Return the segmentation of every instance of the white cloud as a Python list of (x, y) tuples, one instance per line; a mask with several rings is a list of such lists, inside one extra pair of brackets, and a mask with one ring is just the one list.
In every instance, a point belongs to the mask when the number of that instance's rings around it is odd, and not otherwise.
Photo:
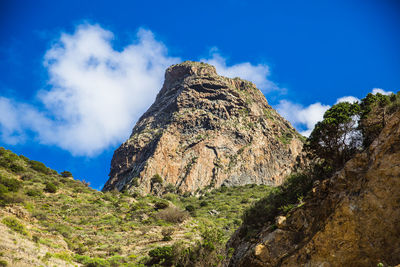
[[(11, 100), (2, 98), (0, 104), (1, 114), (10, 114), (0, 121), (3, 142), (12, 143), (21, 142), (25, 131), (30, 130), (35, 131), (40, 143), (52, 145), (56, 145), (76, 155), (93, 155), (112, 145), (118, 144), (128, 136), (134, 123), (154, 100), (157, 93), (161, 87), (163, 81), (165, 69), (170, 65), (179, 62), (178, 58), (169, 57), (163, 44), (155, 40), (153, 34), (149, 31), (141, 29), (137, 34), (137, 41), (125, 47), (120, 51), (114, 50), (112, 46), (113, 34), (97, 25), (80, 25), (74, 34), (62, 34), (60, 39), (45, 55), (44, 64), (49, 74), (49, 89), (39, 91), (38, 96), (45, 109), (47, 116), (31, 106), (19, 103), (11, 104)], [(17, 119), (25, 116), (31, 119)]]
[(295, 103), (285, 100), (281, 100), (277, 106), (275, 107), (279, 113), (293, 124), (299, 130), (302, 135), (306, 136), (310, 135), (316, 123), (322, 120), (324, 115), (325, 111), (331, 107), (328, 105), (324, 105), (318, 102), (305, 107), (299, 104)]
[(227, 66), (226, 59), (221, 56), (218, 52), (215, 52), (216, 49), (211, 49), (211, 58), (207, 59), (200, 59), (202, 61), (215, 66), (218, 74), (224, 76), (232, 78), (239, 77), (243, 79), (251, 81), (261, 90), (265, 92), (269, 92), (274, 90), (278, 90), (279, 88), (276, 84), (268, 79), (269, 74), (270, 76), (270, 71), (268, 66), (264, 64), (260, 64), (254, 65), (248, 62), (239, 63), (231, 66)]
[[(165, 69), (172, 64), (178, 63), (181, 59), (168, 56), (166, 47), (160, 42), (155, 39), (151, 31), (140, 29), (137, 34), (137, 40), (118, 51), (112, 47), (113, 33), (104, 29), (97, 25), (84, 24), (79, 26), (73, 34), (63, 33), (60, 38), (45, 54), (44, 63), (49, 75), (48, 88), (38, 91), (37, 98), (39, 105), (34, 106), (2, 97), (0, 101), (0, 114), (7, 114), (0, 117), (0, 138), (9, 145), (24, 142), (32, 132), (39, 143), (49, 145), (54, 145), (71, 152), (75, 155), (93, 156), (112, 145), (119, 144), (129, 136), (135, 122), (151, 104), (162, 85)], [(272, 90), (277, 88), (275, 84), (268, 80), (269, 68), (265, 65), (253, 65), (248, 62), (227, 66), (225, 59), (215, 52), (210, 59), (203, 60), (215, 65), (219, 74), (231, 77), (239, 76), (253, 82), (263, 90)]]
[(360, 99), (356, 98), (358, 97), (350, 96), (346, 96), (342, 97), (338, 99), (337, 100), (335, 104), (337, 104), (343, 102), (347, 102), (351, 103), (360, 102)]
[(19, 116), (17, 116), (17, 111), (15, 107), (12, 102), (8, 99), (0, 96), (0, 124), (1, 134), (0, 136), (3, 141), (9, 144), (16, 144), (19, 140), (23, 139), (23, 131), (20, 125)]
[(375, 94), (379, 93), (385, 95), (390, 95), (394, 92), (390, 91), (386, 91), (380, 88), (373, 88), (372, 93), (372, 94), (376, 95)]

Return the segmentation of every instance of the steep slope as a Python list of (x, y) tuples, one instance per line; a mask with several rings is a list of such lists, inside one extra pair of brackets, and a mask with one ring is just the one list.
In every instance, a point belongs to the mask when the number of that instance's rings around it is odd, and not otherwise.
[(172, 186), (182, 192), (193, 192), (205, 188), (214, 188), (224, 185), (264, 184), (269, 185), (279, 185), (290, 170), (302, 146), (299, 135), (289, 123), (281, 117), (268, 104), (263, 94), (251, 83), (237, 78), (231, 79), (217, 75), (214, 67), (208, 64), (188, 61), (166, 69), (164, 84), (154, 103), (136, 124), (129, 139), (115, 151), (111, 165), (110, 178), (104, 187), (104, 191), (115, 189), (121, 190), (125, 189), (136, 190), (138, 186), (142, 192), (162, 192), (161, 179), (164, 185)]
[(290, 211), (286, 217), (277, 217), (274, 225), (265, 226), (251, 239), (245, 237), (246, 225), (242, 225), (229, 242), (229, 247), (234, 248), (235, 252), (228, 266), (376, 266), (379, 262), (387, 266), (393, 266), (400, 263), (400, 131), (400, 112), (395, 112), (388, 120), (380, 135), (373, 141), (368, 150), (358, 154), (352, 159), (346, 163), (345, 167), (331, 178), (316, 183), (302, 205)]

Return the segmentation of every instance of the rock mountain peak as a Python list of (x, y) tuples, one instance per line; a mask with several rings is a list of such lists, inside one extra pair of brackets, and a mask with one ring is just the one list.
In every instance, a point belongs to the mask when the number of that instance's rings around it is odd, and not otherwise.
[[(135, 126), (129, 139), (115, 151), (111, 165), (110, 177), (103, 190), (113, 189), (159, 193), (169, 190), (176, 190), (182, 192), (194, 192), (226, 185), (261, 184), (278, 185), (290, 171), (302, 146), (299, 135), (291, 125), (269, 106), (263, 94), (252, 83), (238, 78), (232, 79), (217, 75), (215, 67), (205, 63), (187, 61), (170, 67), (166, 70), (164, 84), (151, 107), (144, 113)], [(161, 177), (161, 181), (155, 182), (154, 177)]]

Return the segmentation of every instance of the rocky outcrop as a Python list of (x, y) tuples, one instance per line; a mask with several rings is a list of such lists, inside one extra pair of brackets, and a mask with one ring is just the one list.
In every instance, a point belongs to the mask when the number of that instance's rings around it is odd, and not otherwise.
[(164, 188), (168, 183), (183, 192), (194, 192), (201, 189), (218, 187), (224, 184), (228, 185), (258, 184), (279, 185), (291, 169), (302, 146), (299, 135), (291, 125), (269, 106), (263, 94), (250, 82), (238, 78), (232, 79), (217, 75), (215, 68), (209, 64), (189, 61), (167, 68), (164, 84), (154, 103), (136, 124), (129, 139), (115, 151), (111, 165), (110, 177), (103, 190), (119, 189), (117, 190), (139, 188), (144, 192), (153, 192), (163, 190), (159, 183), (152, 178), (156, 175), (162, 178)]
[(400, 111), (391, 116), (383, 130), (366, 151), (358, 154), (352, 159), (346, 163), (344, 168), (329, 179), (316, 182), (313, 189), (305, 200), (304, 205), (293, 210), (285, 217), (280, 216), (276, 218), (275, 225), (263, 228), (254, 239), (245, 239), (240, 228), (230, 241), (228, 246), (234, 248), (235, 252), (228, 266), (370, 266), (377, 266), (380, 262), (385, 266), (393, 266), (400, 263)]

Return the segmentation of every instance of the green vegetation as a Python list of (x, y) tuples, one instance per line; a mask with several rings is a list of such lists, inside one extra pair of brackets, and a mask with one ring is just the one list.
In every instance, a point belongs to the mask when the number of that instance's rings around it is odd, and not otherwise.
[[(306, 150), (313, 159), (316, 155), (319, 160), (318, 163), (314, 163), (313, 167), (303, 173), (292, 174), (281, 186), (272, 189), (259, 201), (254, 204), (243, 213), (243, 224), (241, 230), (241, 236), (251, 237), (255, 235), (264, 227), (269, 225), (273, 230), (276, 216), (281, 215), (285, 215), (292, 210), (302, 206), (307, 200), (307, 195), (315, 181), (326, 179), (335, 171), (341, 168), (347, 160), (351, 158), (359, 151), (366, 149), (379, 134), (383, 128), (389, 116), (400, 109), (400, 92), (389, 96), (378, 94), (369, 94), (359, 103), (340, 103), (333, 106), (325, 113), (323, 121), (319, 122), (306, 142)], [(283, 134), (280, 140), (284, 143), (289, 141)]]
[(289, 211), (297, 206), (305, 196), (312, 186), (314, 179), (306, 174), (300, 173), (298, 174), (293, 174), (286, 180), (284, 184), (278, 187), (271, 189), (268, 195), (257, 202), (250, 208), (244, 212), (243, 219), (245, 225), (252, 229), (273, 223), (276, 216), (280, 215), (284, 215)]
[(45, 189), (43, 189), (47, 192), (52, 193), (56, 193), (57, 191), (57, 186), (54, 184), (50, 182), (47, 182), (45, 186)]
[[(21, 238), (30, 239), (38, 245), (51, 248), (53, 252), (40, 259), (45, 262), (55, 258), (85, 266), (143, 266), (152, 261), (162, 265), (171, 262), (179, 266), (195, 265), (210, 266), (223, 260), (224, 244), (241, 223), (241, 213), (270, 190), (268, 186), (256, 185), (249, 185), (241, 187), (224, 187), (215, 190), (199, 192), (200, 197), (190, 196), (190, 194), (178, 195), (173, 185), (164, 185), (171, 188), (168, 193), (160, 197), (149, 195), (143, 196), (137, 195), (133, 196), (115, 191), (103, 193), (92, 189), (81, 181), (72, 179), (69, 175), (59, 174), (42, 165), (4, 149), (0, 149), (0, 162), (6, 162), (0, 168), (0, 197), (2, 205), (20, 206), (32, 220), (17, 219), (9, 215), (0, 217), (0, 221), (21, 234)], [(173, 247), (172, 259), (166, 254), (148, 253), (154, 249), (165, 246)], [(9, 167), (13, 164), (21, 166), (24, 170), (17, 174)], [(161, 176), (155, 176), (154, 182), (162, 182)], [(63, 248), (62, 243), (67, 244), (68, 249)]]
[(162, 178), (159, 174), (156, 174), (152, 177), (151, 182), (154, 184), (161, 184), (163, 183), (163, 179)]
[(311, 134), (309, 140), (309, 144), (308, 148), (312, 150), (317, 156), (326, 160), (328, 164), (335, 168), (338, 168), (343, 165), (346, 161), (352, 157), (357, 150), (360, 144), (361, 137), (358, 133), (356, 126), (357, 126), (357, 119), (355, 119), (360, 113), (360, 105), (357, 103), (351, 104), (347, 102), (343, 102), (333, 106), (325, 112), (323, 121), (319, 122)]
[(72, 173), (68, 171), (64, 171), (60, 173), (62, 177), (66, 178), (69, 177), (73, 177)]
[(19, 221), (16, 218), (12, 217), (5, 217), (4, 219), (3, 217), (2, 223), (8, 227), (9, 228), (13, 230), (18, 233), (22, 234), (23, 235), (28, 235), (28, 233), (25, 226)]
[(374, 94), (369, 94), (359, 103), (338, 103), (325, 112), (323, 121), (319, 122), (315, 127), (308, 140), (307, 149), (325, 161), (328, 165), (334, 169), (338, 169), (357, 152), (361, 150), (366, 149), (379, 134), (385, 125), (389, 115), (400, 109), (400, 93), (390, 95)]

